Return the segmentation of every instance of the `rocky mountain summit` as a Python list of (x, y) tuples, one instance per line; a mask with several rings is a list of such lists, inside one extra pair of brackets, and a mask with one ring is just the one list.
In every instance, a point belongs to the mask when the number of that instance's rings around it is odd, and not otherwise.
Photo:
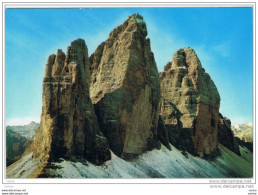
[(205, 71), (195, 51), (188, 47), (176, 51), (172, 59), (165, 67), (163, 72), (159, 74), (151, 48), (150, 41), (147, 37), (147, 28), (142, 16), (133, 13), (124, 23), (113, 30), (106, 41), (100, 44), (92, 55), (88, 59), (88, 50), (84, 40), (78, 39), (72, 42), (65, 53), (59, 49), (56, 54), (50, 55), (47, 61), (43, 83), (43, 101), (41, 121), (31, 145), (25, 152), (22, 158), (7, 168), (7, 178), (28, 177), (163, 177), (252, 177), (252, 153), (244, 143), (236, 142), (231, 127), (230, 120), (219, 114), (220, 96), (215, 84)]
[(157, 140), (158, 112), (158, 108), (160, 97), (160, 91), (158, 71), (154, 57), (150, 47), (150, 40), (146, 39), (147, 33), (147, 28), (142, 16), (135, 14), (127, 19), (124, 23), (113, 30), (106, 41), (99, 45), (97, 49), (90, 57), (91, 69), (91, 76), (90, 93), (96, 112), (101, 129), (108, 140), (111, 150), (117, 155), (124, 158), (130, 158), (147, 150), (155, 148), (159, 144)]
[(199, 59), (193, 49), (188, 47), (183, 49), (179, 49), (173, 56), (172, 61), (167, 64), (164, 68), (164, 72), (160, 73), (161, 98), (160, 107), (160, 113), (164, 120), (168, 133), (170, 141), (173, 144), (179, 146), (183, 149), (192, 153), (202, 156), (209, 156), (216, 152), (218, 148), (218, 120), (220, 101), (220, 97), (216, 87), (209, 75), (203, 68)]
[(90, 76), (89, 68), (88, 51), (84, 40), (79, 39), (72, 42), (70, 47), (68, 47), (66, 56), (61, 50), (58, 50), (56, 55), (54, 54), (49, 56), (46, 66), (43, 84), (43, 103), (40, 127), (37, 131), (33, 143), (33, 157), (37, 159), (41, 157), (47, 161), (51, 158), (56, 158), (60, 156), (70, 156), (72, 155), (84, 157), (88, 160), (98, 164), (111, 158), (108, 144), (106, 139), (100, 131), (94, 109), (89, 96), (89, 80)]

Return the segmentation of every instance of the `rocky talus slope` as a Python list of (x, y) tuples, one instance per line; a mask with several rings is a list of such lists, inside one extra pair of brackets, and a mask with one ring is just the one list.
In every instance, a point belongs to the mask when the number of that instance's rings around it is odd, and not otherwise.
[[(55, 162), (51, 162), (45, 169), (46, 176), (52, 178), (128, 178), (126, 179), (135, 178), (251, 178), (253, 175), (253, 168), (252, 164), (253, 160), (253, 155), (249, 150), (243, 147), (240, 147), (241, 156), (240, 156), (223, 146), (219, 144), (219, 148), (222, 154), (212, 161), (208, 161), (197, 156), (193, 156), (187, 152), (183, 153), (172, 145), (170, 145), (172, 150), (169, 150), (161, 144), (161, 149), (156, 149), (144, 153), (129, 161), (120, 158), (113, 153), (111, 153), (111, 160), (106, 161), (103, 165), (97, 166), (83, 159), (74, 159), (70, 160), (62, 158)], [(27, 178), (31, 169), (37, 169), (36, 162), (31, 158), (31, 154), (27, 154), (21, 161), (13, 164), (7, 168), (7, 178)], [(169, 182), (173, 182), (175, 180), (169, 180)]]
[(189, 152), (203, 156), (209, 156), (215, 154), (218, 148), (218, 121), (220, 101), (220, 97), (216, 87), (209, 75), (203, 68), (199, 59), (193, 49), (188, 47), (183, 49), (179, 49), (173, 56), (172, 61), (167, 64), (164, 69), (164, 72), (160, 73), (161, 85), (161, 92), (160, 113), (163, 118), (167, 129), (170, 142)]
[(160, 89), (158, 72), (154, 57), (150, 47), (150, 40), (146, 39), (147, 33), (147, 28), (142, 16), (135, 14), (127, 19), (124, 23), (113, 30), (106, 41), (99, 45), (97, 49), (90, 57), (91, 69), (91, 76), (90, 93), (96, 112), (101, 129), (108, 140), (111, 150), (117, 155), (124, 158), (131, 158), (143, 152), (158, 146), (157, 135), (158, 117), (158, 108), (160, 97)]

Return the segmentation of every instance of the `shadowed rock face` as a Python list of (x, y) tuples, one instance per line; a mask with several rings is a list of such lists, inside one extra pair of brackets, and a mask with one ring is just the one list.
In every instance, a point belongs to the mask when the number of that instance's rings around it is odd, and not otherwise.
[(159, 114), (158, 127), (158, 131), (157, 129), (158, 137), (159, 141), (170, 150), (171, 150), (171, 148), (169, 144), (169, 140), (167, 128), (165, 125), (163, 117), (160, 115)]
[(232, 151), (239, 155), (241, 155), (239, 148), (239, 145), (237, 141), (234, 137), (234, 133), (231, 128), (231, 121), (227, 117), (223, 117), (220, 113), (219, 117), (218, 130), (218, 139), (219, 143), (220, 143)]
[(8, 166), (16, 161), (21, 158), (22, 155), (25, 150), (30, 146), (31, 142), (31, 141), (22, 136), (8, 127), (6, 129), (6, 166)]
[(113, 30), (110, 34), (108, 39), (100, 45), (90, 58), (91, 68), (91, 78), (90, 95), (94, 104), (100, 127), (109, 142), (110, 148), (119, 156), (126, 158), (130, 158), (152, 148), (157, 147), (157, 128), (159, 115), (158, 106), (160, 98), (160, 83), (157, 69), (154, 57), (150, 47), (150, 40), (146, 39), (147, 33), (146, 25), (142, 17), (138, 14), (134, 14), (127, 19), (124, 23)]
[(220, 98), (219, 94), (215, 85), (209, 76), (202, 67), (200, 62), (194, 50), (190, 48), (185, 48), (177, 51), (173, 56), (172, 62), (170, 62), (164, 67), (164, 72), (160, 73), (161, 85), (161, 93), (160, 112), (164, 119), (168, 131), (168, 135), (171, 143), (176, 145), (192, 153), (196, 153), (202, 156), (210, 155), (217, 150), (218, 146), (217, 129), (219, 112)]
[(43, 103), (40, 127), (37, 131), (33, 143), (34, 157), (44, 155), (44, 158), (55, 158), (61, 156), (70, 155), (83, 156), (90, 161), (99, 164), (111, 158), (108, 144), (106, 139), (102, 134), (100, 130), (92, 103), (89, 94), (89, 64), (87, 47), (83, 39), (79, 39), (72, 42), (70, 47), (68, 47), (66, 56), (61, 50), (58, 50), (56, 55), (49, 56), (45, 70), (45, 75), (43, 83)]

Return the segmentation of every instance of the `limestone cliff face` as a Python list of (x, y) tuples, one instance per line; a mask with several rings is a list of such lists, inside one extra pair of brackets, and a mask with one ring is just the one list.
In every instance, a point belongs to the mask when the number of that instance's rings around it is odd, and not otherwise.
[(220, 103), (220, 97), (215, 85), (209, 76), (202, 67), (199, 59), (194, 50), (188, 47), (189, 48), (179, 49), (173, 56), (172, 62), (170, 62), (164, 67), (164, 72), (160, 73), (161, 85), (161, 93), (160, 112), (164, 119), (170, 140), (189, 152), (198, 154), (201, 156), (210, 155), (218, 149), (218, 132), (217, 128), (218, 124), (219, 109)]
[(125, 158), (129, 158), (133, 156), (141, 153), (156, 146), (158, 118), (159, 118), (158, 106), (160, 98), (160, 83), (157, 69), (154, 57), (150, 47), (150, 40), (146, 39), (147, 33), (146, 25), (142, 17), (138, 14), (134, 14), (127, 19), (124, 23), (113, 30), (106, 41), (101, 44), (90, 58), (91, 68), (91, 76), (90, 95), (95, 108), (99, 123), (102, 131), (108, 140), (110, 147), (116, 154)]
[(227, 117), (223, 117), (220, 113), (219, 115), (218, 132), (218, 139), (219, 143), (220, 143), (232, 151), (239, 155), (241, 155), (239, 148), (239, 144), (238, 143), (235, 139), (234, 137), (234, 133), (231, 128), (231, 121)]
[(35, 157), (44, 156), (44, 158), (55, 157), (70, 155), (83, 156), (90, 161), (99, 164), (111, 158), (108, 143), (106, 139), (100, 131), (96, 116), (89, 94), (89, 80), (90, 76), (89, 71), (89, 63), (87, 47), (83, 39), (79, 39), (72, 42), (70, 47), (68, 47), (66, 56), (61, 50), (58, 50), (56, 55), (50, 55), (47, 62), (45, 70), (45, 75), (43, 83), (43, 103), (40, 127), (37, 131), (35, 137), (33, 144), (33, 156)]

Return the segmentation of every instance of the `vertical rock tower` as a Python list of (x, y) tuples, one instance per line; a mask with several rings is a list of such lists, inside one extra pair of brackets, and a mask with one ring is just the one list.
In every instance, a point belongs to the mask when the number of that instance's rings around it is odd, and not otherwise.
[(218, 146), (218, 129), (217, 129), (219, 117), (220, 96), (215, 85), (209, 76), (202, 67), (200, 62), (194, 50), (188, 47), (183, 49), (179, 49), (173, 56), (172, 62), (170, 62), (164, 67), (164, 72), (160, 73), (161, 85), (161, 96), (162, 96), (160, 105), (161, 109), (161, 114), (167, 127), (169, 139), (179, 144), (184, 149), (192, 153), (196, 153), (201, 156), (210, 155), (217, 150)]
[(108, 140), (111, 149), (119, 156), (126, 158), (130, 158), (145, 151), (154, 147), (158, 144), (157, 139), (157, 130), (159, 109), (160, 91), (160, 82), (157, 68), (154, 57), (150, 47), (150, 40), (146, 39), (147, 33), (146, 25), (142, 17), (138, 14), (134, 14), (127, 19), (124, 23), (113, 30), (110, 34), (108, 39), (100, 45), (90, 58), (91, 68), (91, 78), (90, 95), (96, 111), (101, 129)]
[(43, 156), (45, 159), (68, 155), (83, 156), (90, 161), (99, 164), (111, 158), (108, 143), (106, 139), (100, 131), (96, 116), (89, 94), (89, 78), (90, 80), (89, 67), (88, 51), (84, 40), (79, 39), (72, 42), (70, 47), (68, 47), (66, 56), (61, 50), (58, 50), (56, 55), (50, 55), (47, 62), (45, 70), (45, 75), (43, 83), (43, 103), (40, 127), (39, 128), (36, 133), (33, 144), (33, 156), (36, 157)]

